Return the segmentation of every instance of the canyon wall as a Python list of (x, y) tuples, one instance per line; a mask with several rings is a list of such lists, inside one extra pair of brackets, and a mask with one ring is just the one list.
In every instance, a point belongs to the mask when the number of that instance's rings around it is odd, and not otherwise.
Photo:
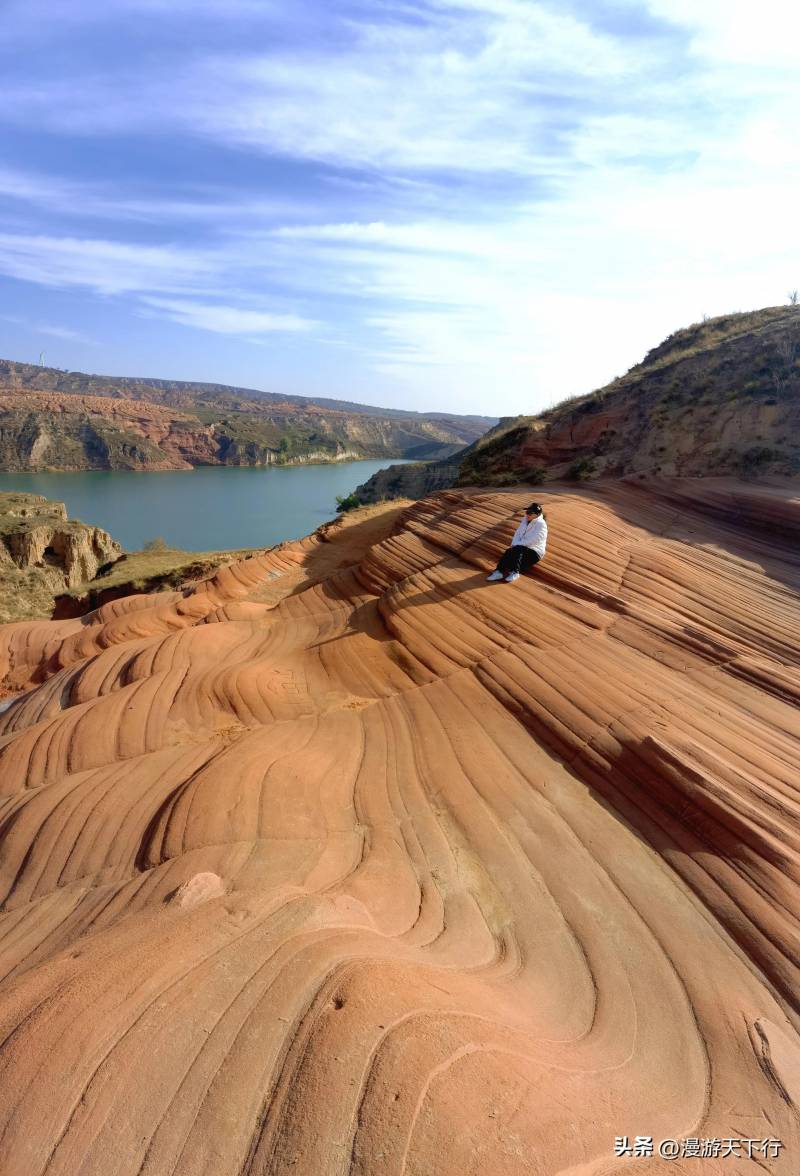
[(299, 464), (387, 457), (444, 458), (476, 438), (493, 422), (479, 418), (386, 411), (385, 416), (365, 405), (361, 411), (325, 407), (305, 400), (247, 399), (230, 391), (193, 397), (187, 392), (166, 399), (124, 397), (116, 386), (114, 396), (14, 385), (16, 366), (0, 361), (0, 470), (40, 470), (129, 469), (140, 470), (189, 469), (199, 465), (261, 466), (275, 464)]

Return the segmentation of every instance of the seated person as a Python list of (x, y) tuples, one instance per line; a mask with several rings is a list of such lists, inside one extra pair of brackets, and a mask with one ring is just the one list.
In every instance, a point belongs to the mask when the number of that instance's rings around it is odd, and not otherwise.
[(490, 581), (504, 580), (507, 584), (516, 581), (522, 572), (530, 569), (545, 556), (548, 530), (542, 506), (533, 502), (527, 509), (513, 537), (511, 546), (505, 550), (497, 564), (496, 570), (486, 578)]

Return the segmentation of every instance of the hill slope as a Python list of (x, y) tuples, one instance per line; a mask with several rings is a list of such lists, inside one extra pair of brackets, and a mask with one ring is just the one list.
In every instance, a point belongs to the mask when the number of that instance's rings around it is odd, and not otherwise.
[(89, 376), (0, 360), (0, 470), (159, 469), (189, 468), (203, 464), (258, 465), (389, 457), (446, 457), (475, 439), (495, 422), (488, 418), (399, 412), (349, 404), (280, 397), (218, 386)]
[(514, 481), (542, 473), (553, 477), (647, 473), (665, 476), (771, 473), (790, 474), (800, 472), (800, 307), (781, 307), (707, 320), (674, 334), (622, 377), (590, 395), (570, 400), (536, 417), (520, 417), (503, 421), (461, 454), (459, 482)]
[(538, 415), (506, 418), (459, 453), (427, 465), (389, 468), (357, 489), (356, 498), (364, 503), (396, 495), (419, 496), (445, 485), (510, 485), (521, 482), (539, 483), (550, 478), (634, 475), (682, 476), (795, 474), (800, 471), (800, 307), (780, 307), (708, 320), (675, 333), (624, 376), (586, 396), (574, 398)]
[(147, 1176), (266, 1172), (531, 1176), (628, 1171), (613, 1153), (615, 1136), (781, 1139), (778, 1157), (758, 1153), (759, 1171), (795, 1176), (800, 1100), (797, 741), (800, 731), (798, 500), (783, 489), (712, 481), (548, 487), (551, 546), (545, 563), (512, 588), (484, 582), (529, 495), (519, 491), (446, 492), (408, 508), (359, 513), (323, 534), (227, 568), (192, 592), (122, 599), (83, 619), (0, 628), (0, 660), (9, 690), (34, 686), (0, 714), (4, 835), (0, 927), (0, 1171), (17, 1174)]

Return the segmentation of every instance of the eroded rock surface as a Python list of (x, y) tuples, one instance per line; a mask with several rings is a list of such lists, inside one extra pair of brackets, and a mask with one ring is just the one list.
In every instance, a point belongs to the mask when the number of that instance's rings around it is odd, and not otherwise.
[(68, 519), (65, 505), (34, 494), (2, 492), (0, 499), (0, 622), (51, 612), (55, 596), (67, 589), (82, 585), (93, 578), (100, 567), (115, 562), (123, 554), (120, 545), (103, 529)]
[(584, 1176), (628, 1171), (633, 1161), (613, 1158), (615, 1136), (780, 1138), (778, 1159), (646, 1161), (648, 1173), (797, 1172), (798, 960), (797, 956), (800, 504), (788, 489), (706, 482), (547, 488), (551, 544), (546, 562), (512, 587), (484, 582), (530, 492), (449, 491), (412, 505), (394, 528), (353, 516), (328, 533), (228, 567), (193, 592), (121, 599), (80, 620), (12, 625), (0, 630), (0, 668), (18, 697), (0, 716), (2, 823), (0, 946), (0, 1171), (18, 1176), (150, 1176), (245, 1173)]

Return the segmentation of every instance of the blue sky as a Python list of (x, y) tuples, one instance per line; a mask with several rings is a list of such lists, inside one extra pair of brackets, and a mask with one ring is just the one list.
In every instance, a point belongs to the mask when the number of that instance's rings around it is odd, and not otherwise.
[(5, 0), (0, 38), (0, 355), (95, 372), (201, 379), (410, 408), (503, 414), (530, 412), (620, 374), (671, 331), (707, 315), (779, 303), (800, 283), (797, 5), (780, 0), (573, 0), (131, 0)]

